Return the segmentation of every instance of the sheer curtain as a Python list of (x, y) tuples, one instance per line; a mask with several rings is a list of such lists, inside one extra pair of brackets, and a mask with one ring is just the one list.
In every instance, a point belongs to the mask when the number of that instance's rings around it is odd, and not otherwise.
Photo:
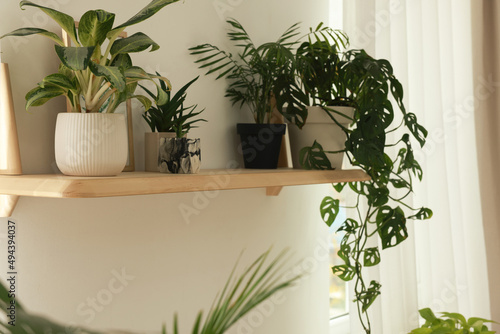
[[(486, 256), (480, 195), (474, 116), (477, 105), (473, 80), (471, 0), (415, 0), (401, 1), (379, 0), (344, 0), (344, 29), (350, 37), (352, 48), (363, 48), (376, 57), (390, 60), (397, 76), (404, 85), (408, 110), (416, 114), (420, 121), (429, 131), (427, 146), (415, 152), (424, 170), (424, 182), (415, 186), (414, 206), (426, 205), (434, 210), (434, 217), (429, 221), (409, 223), (410, 238), (400, 246), (382, 253), (382, 263), (377, 270), (368, 274), (379, 279), (382, 285), (382, 294), (372, 311), (373, 333), (405, 333), (418, 326), (418, 308), (429, 307), (436, 311), (460, 312), (467, 316), (490, 317), (489, 295)], [(352, 333), (361, 333), (355, 316), (351, 316)]]
[[(500, 0), (474, 0), (472, 9), (474, 64), (474, 83), (477, 106), (475, 115), (477, 136), (482, 206), (487, 251), (489, 286), (491, 296), (500, 296), (500, 284), (498, 284), (500, 273), (500, 226), (498, 217), (500, 216), (500, 179), (498, 175), (498, 167), (500, 155), (500, 134), (498, 130), (500, 126), (500, 94), (499, 90), (500, 82)], [(491, 309), (492, 319), (500, 320), (500, 298), (491, 298)], [(492, 326), (495, 330), (500, 331), (500, 324)]]

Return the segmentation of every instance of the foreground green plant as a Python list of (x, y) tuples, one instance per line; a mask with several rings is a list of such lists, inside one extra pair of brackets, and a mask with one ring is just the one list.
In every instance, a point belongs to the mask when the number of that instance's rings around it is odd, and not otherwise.
[[(217, 297), (204, 320), (203, 319), (203, 314), (201, 310), (197, 317), (191, 333), (194, 334), (223, 334), (228, 330), (239, 320), (249, 312), (275, 293), (290, 286), (301, 277), (299, 275), (287, 280), (283, 280), (282, 261), (285, 253), (283, 252), (268, 264), (266, 264), (270, 251), (267, 251), (262, 255), (253, 263), (236, 279), (234, 276), (236, 265), (219, 297)], [(173, 330), (173, 334), (179, 334), (177, 315), (174, 317)], [(162, 334), (167, 334), (165, 327)]]
[[(194, 334), (223, 334), (240, 319), (274, 294), (289, 287), (301, 277), (296, 276), (283, 280), (286, 251), (282, 252), (273, 259), (269, 258), (271, 250), (268, 250), (257, 258), (253, 263), (238, 276), (236, 275), (237, 263), (233, 269), (223, 289), (213, 303), (206, 316), (200, 311), (196, 319), (192, 332)], [(69, 326), (65, 326), (52, 321), (47, 318), (31, 314), (25, 310), (24, 306), (18, 301), (10, 298), (8, 291), (0, 281), (0, 312), (7, 316), (9, 312), (8, 308), (14, 300), (16, 308), (16, 321), (14, 327), (0, 320), (0, 334), (40, 334), (44, 333), (65, 334), (103, 334), (105, 333)], [(173, 334), (179, 334), (177, 315), (175, 315), (173, 325)], [(114, 334), (134, 334), (129, 332), (113, 331)], [(164, 325), (162, 333), (167, 333)]]
[[(136, 98), (148, 109), (151, 105), (151, 101), (144, 96), (134, 94), (139, 81), (146, 80), (154, 82), (154, 77), (169, 82), (164, 78), (149, 74), (141, 68), (133, 65), (130, 54), (144, 51), (149, 48), (153, 51), (159, 49), (159, 45), (141, 31), (125, 38), (118, 38), (125, 28), (139, 23), (151, 17), (164, 7), (180, 0), (153, 0), (148, 5), (126, 22), (113, 28), (115, 14), (100, 10), (92, 10), (85, 13), (80, 19), (78, 30), (74, 19), (68, 15), (53, 9), (39, 5), (27, 0), (23, 0), (19, 3), (21, 8), (29, 6), (38, 8), (60, 25), (62, 29), (66, 32), (74, 46), (66, 46), (62, 39), (55, 33), (39, 28), (20, 28), (0, 37), (39, 35), (44, 36), (55, 42), (55, 51), (61, 62), (59, 72), (48, 76), (26, 95), (26, 109), (44, 104), (53, 98), (60, 96), (65, 96), (71, 106), (73, 112), (114, 112), (119, 105), (130, 98)], [(157, 104), (164, 104), (167, 97), (158, 85), (158, 93)]]
[[(143, 117), (150, 127), (152, 132), (175, 132), (178, 139), (181, 138), (189, 132), (193, 128), (197, 127), (192, 125), (198, 122), (206, 122), (206, 119), (192, 119), (204, 111), (204, 109), (195, 113), (197, 105), (193, 105), (188, 107), (184, 107), (184, 103), (187, 97), (187, 89), (199, 78), (197, 77), (186, 84), (171, 98), (171, 90), (164, 82), (160, 82), (161, 90), (164, 91), (167, 96), (167, 100), (164, 104), (153, 106), (144, 112)], [(141, 86), (151, 98), (157, 101), (158, 97), (145, 87)]]
[(493, 334), (497, 331), (490, 331), (485, 324), (488, 323), (492, 323), (495, 321), (488, 320), (481, 318), (473, 317), (466, 319), (462, 314), (454, 313), (442, 312), (442, 316), (439, 318), (436, 317), (432, 310), (428, 308), (419, 310), (420, 314), (426, 321), (422, 327), (412, 330), (409, 334), (463, 334), (476, 333)]

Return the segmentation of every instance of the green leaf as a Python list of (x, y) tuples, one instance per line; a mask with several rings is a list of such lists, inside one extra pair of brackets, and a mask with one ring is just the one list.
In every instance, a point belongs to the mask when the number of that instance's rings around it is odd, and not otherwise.
[(81, 42), (83, 46), (99, 46), (103, 44), (109, 31), (112, 29), (115, 17), (115, 14), (107, 12), (103, 10), (92, 10), (85, 13), (81, 18), (79, 23), (78, 32), (79, 37)]
[(371, 185), (369, 185), (368, 187), (367, 185), (368, 195), (367, 193), (368, 204), (377, 207), (385, 205), (389, 200), (389, 189), (385, 187), (379, 188), (377, 188)]
[(343, 190), (347, 183), (336, 183), (338, 184), (333, 184), (333, 188), (339, 193)]
[(164, 7), (171, 4), (176, 2), (180, 0), (153, 0), (145, 7), (130, 19), (124, 23), (116, 27), (113, 31), (119, 30), (127, 27), (133, 25), (137, 24), (149, 18), (155, 14), (159, 11)]
[(418, 328), (411, 331), (410, 334), (432, 334), (433, 332), (433, 330), (429, 328)]
[(407, 188), (411, 188), (410, 184), (405, 180), (403, 179), (390, 179), (389, 181), (394, 187), (398, 189)]
[(442, 312), (443, 316), (448, 318), (456, 320), (458, 322), (463, 326), (469, 326), (467, 325), (467, 321), (465, 318), (462, 314), (456, 313)]
[(333, 274), (337, 276), (344, 281), (350, 281), (354, 278), (355, 274), (355, 273), (354, 269), (350, 266), (344, 265), (340, 265), (332, 267)]
[(356, 295), (356, 300), (362, 303), (362, 312), (366, 312), (380, 294), (380, 290), (381, 286), (377, 281), (372, 280), (370, 284), (370, 287), (364, 291), (361, 292)]
[(85, 70), (88, 66), (89, 62), (94, 51), (95, 47), (63, 47), (55, 44), (55, 49), (58, 56), (62, 63), (68, 68), (74, 71), (78, 71)]
[(62, 29), (66, 31), (74, 43), (78, 44), (78, 40), (76, 32), (75, 22), (73, 17), (53, 9), (39, 5), (27, 0), (23, 0), (19, 3), (22, 10), (24, 6), (30, 6), (39, 8), (61, 26)]
[(119, 39), (115, 41), (111, 48), (111, 54), (113, 55), (127, 53), (132, 53), (141, 52), (151, 47), (151, 52), (160, 49), (159, 45), (146, 35), (143, 33), (139, 32), (128, 37)]
[(52, 74), (44, 78), (42, 82), (42, 87), (46, 87), (47, 85), (51, 85), (68, 90), (77, 90), (76, 86), (73, 81), (68, 78), (67, 76), (62, 74), (56, 73), (57, 74)]
[(406, 125), (409, 129), (415, 138), (419, 143), (422, 148), (425, 143), (425, 141), (428, 134), (428, 132), (422, 125), (418, 124), (416, 115), (412, 113), (409, 113), (405, 115), (404, 120)]
[(110, 65), (111, 66), (118, 67), (125, 71), (126, 70), (130, 69), (133, 66), (131, 57), (127, 54), (119, 54), (119, 55), (115, 57)]
[(40, 106), (44, 104), (51, 99), (62, 95), (66, 92), (64, 89), (57, 87), (52, 86), (48, 87), (37, 87), (28, 92), (25, 97), (26, 101), (25, 107), (27, 111), (31, 107), (36, 106)]
[(429, 219), (433, 216), (433, 212), (432, 210), (428, 208), (422, 207), (416, 214), (408, 217), (408, 219), (413, 219), (424, 220)]
[(300, 150), (299, 154), (299, 158), (301, 167), (308, 170), (313, 169), (325, 170), (329, 170), (333, 169), (333, 168), (321, 145), (315, 141), (311, 147), (305, 147)]
[(351, 251), (351, 247), (347, 244), (341, 244), (339, 251), (338, 250), (337, 254), (345, 263), (349, 268), (350, 265), (350, 261), (349, 256)]
[(430, 308), (424, 308), (419, 310), (419, 313), (422, 318), (431, 323), (433, 323), (438, 319)]
[(334, 222), (340, 210), (340, 201), (337, 199), (332, 199), (334, 198), (328, 196), (324, 198), (321, 204), (320, 209), (321, 215), (324, 222), (330, 227)]
[(403, 241), (407, 239), (408, 235), (406, 224), (406, 219), (403, 210), (399, 207), (393, 209), (388, 206), (383, 206), (378, 212), (376, 217), (376, 221), (379, 235), (381, 239), (383, 249), (393, 247), (397, 245)]
[(125, 77), (121, 70), (117, 67), (107, 66), (103, 66), (98, 64), (91, 61), (89, 64), (89, 67), (93, 74), (99, 77), (104, 77), (107, 81), (111, 83), (112, 87), (116, 88), (119, 92), (123, 92), (126, 88), (126, 84)]
[(363, 264), (365, 267), (369, 267), (374, 266), (380, 263), (380, 259), (381, 260), (379, 251), (377, 247), (373, 247), (375, 248), (368, 248), (364, 250), (363, 255)]
[(347, 234), (351, 234), (355, 233), (358, 228), (360, 227), (359, 223), (355, 220), (351, 218), (347, 218), (341, 226), (337, 231), (338, 232), (346, 232)]
[(149, 99), (145, 96), (141, 95), (133, 95), (128, 98), (134, 98), (136, 99), (144, 106), (145, 110), (146, 111), (147, 111), (151, 108), (152, 104), (151, 100)]
[(163, 105), (169, 101), (169, 95), (168, 90), (164, 89), (153, 80), (153, 78), (157, 78), (161, 80), (163, 86), (163, 80), (168, 80), (158, 75), (156, 76), (146, 73), (142, 68), (135, 66), (126, 69), (124, 73), (128, 81), (136, 81), (146, 80), (154, 82), (157, 88), (157, 95), (155, 98), (153, 94), (150, 95), (154, 98), (157, 105)]
[(0, 37), (0, 39), (11, 36), (24, 36), (35, 35), (35, 34), (44, 36), (49, 38), (61, 46), (64, 46), (64, 43), (58, 35), (52, 32), (48, 31), (44, 29), (36, 28), (21, 28), (13, 31)]

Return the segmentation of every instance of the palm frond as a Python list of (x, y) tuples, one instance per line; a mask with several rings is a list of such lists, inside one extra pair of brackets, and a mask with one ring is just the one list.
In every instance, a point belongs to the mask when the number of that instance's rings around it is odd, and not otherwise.
[[(281, 252), (277, 257), (272, 260), (268, 260), (271, 250), (268, 250), (257, 258), (252, 264), (243, 271), (243, 273), (236, 277), (236, 270), (238, 266), (238, 261), (233, 268), (222, 290), (215, 299), (204, 321), (201, 311), (197, 317), (191, 334), (221, 334), (225, 333), (240, 319), (275, 293), (290, 286), (300, 278), (300, 274), (289, 279), (283, 279), (286, 251)], [(177, 318), (174, 318), (174, 334), (176, 334), (178, 329), (177, 324)]]

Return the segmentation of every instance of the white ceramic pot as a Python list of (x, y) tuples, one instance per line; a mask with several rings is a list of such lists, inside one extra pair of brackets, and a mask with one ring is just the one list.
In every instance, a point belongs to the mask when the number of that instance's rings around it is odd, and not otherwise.
[[(306, 123), (301, 130), (295, 125), (289, 126), (290, 147), (292, 156), (293, 168), (301, 168), (299, 157), (299, 153), (302, 148), (312, 146), (315, 140), (321, 145), (325, 151), (338, 151), (345, 148), (346, 135), (342, 130), (328, 115), (321, 107), (318, 106), (308, 107), (308, 115)], [(341, 170), (344, 154), (327, 154), (333, 168)], [(352, 118), (354, 114), (354, 108), (350, 107), (329, 107)], [(351, 122), (348, 118), (332, 113), (336, 120), (347, 128)]]
[(128, 150), (128, 141), (126, 125), (124, 115), (120, 114), (85, 113), (59, 113), (57, 119), (55, 137), (55, 156), (57, 165), (63, 174), (74, 176), (116, 176), (122, 172), (127, 162)]

